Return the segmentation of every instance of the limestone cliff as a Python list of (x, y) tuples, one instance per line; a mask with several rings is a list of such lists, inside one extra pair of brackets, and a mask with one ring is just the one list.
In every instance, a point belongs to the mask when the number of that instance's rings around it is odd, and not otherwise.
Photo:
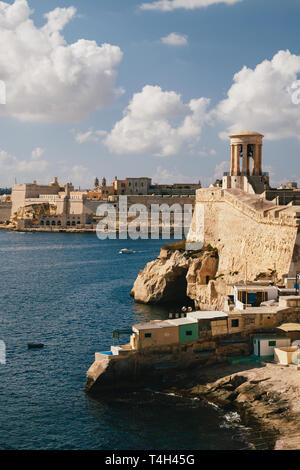
[(202, 249), (197, 252), (189, 252), (182, 249), (176, 249), (176, 244), (163, 248), (158, 258), (146, 265), (145, 269), (141, 271), (134, 285), (131, 293), (137, 302), (148, 303), (179, 302), (183, 303), (188, 297), (193, 300), (197, 300), (196, 296), (202, 299), (203, 303), (217, 303), (217, 299), (214, 294), (214, 283), (209, 282), (215, 278), (218, 268), (218, 252), (210, 247)]

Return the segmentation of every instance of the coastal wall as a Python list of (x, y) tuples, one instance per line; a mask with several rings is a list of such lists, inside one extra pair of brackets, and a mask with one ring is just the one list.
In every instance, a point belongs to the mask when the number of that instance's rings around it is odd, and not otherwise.
[(249, 354), (249, 346), (247, 342), (243, 342), (230, 344), (222, 344), (220, 339), (213, 340), (206, 338), (193, 342), (154, 348), (148, 348), (140, 352), (134, 350), (119, 356), (108, 356), (96, 353), (95, 357), (95, 361), (87, 372), (86, 383), (86, 391), (97, 394), (113, 390), (136, 389), (140, 387), (159, 385), (164, 385), (169, 377), (174, 377), (174, 372), (186, 371), (198, 367), (205, 367), (213, 364), (225, 362), (228, 356), (236, 356)]

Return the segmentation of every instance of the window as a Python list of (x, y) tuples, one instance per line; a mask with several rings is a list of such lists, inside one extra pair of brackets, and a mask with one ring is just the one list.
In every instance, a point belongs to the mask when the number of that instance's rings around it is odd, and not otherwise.
[(231, 327), (234, 328), (238, 328), (239, 326), (239, 319), (235, 319), (231, 321)]
[(193, 332), (191, 330), (187, 330), (189, 331), (186, 331), (186, 336), (192, 336)]
[(147, 338), (152, 338), (152, 333), (145, 333), (144, 337)]
[(270, 347), (276, 346), (276, 341), (269, 341), (268, 345), (269, 343), (269, 347)]

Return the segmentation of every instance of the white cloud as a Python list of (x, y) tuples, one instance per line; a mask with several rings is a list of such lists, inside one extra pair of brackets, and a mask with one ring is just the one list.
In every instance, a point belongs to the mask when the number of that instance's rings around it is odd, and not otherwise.
[(224, 172), (230, 171), (229, 170), (229, 166), (230, 166), (228, 161), (224, 161), (222, 162), (216, 166), (214, 174), (214, 178), (217, 179), (222, 179)]
[(45, 153), (45, 149), (38, 147), (36, 148), (32, 151), (32, 155), (31, 156), (32, 160), (39, 160), (44, 153)]
[(112, 101), (120, 91), (115, 89), (116, 68), (122, 59), (122, 53), (119, 47), (108, 44), (98, 46), (96, 42), (82, 39), (72, 44), (68, 44), (61, 33), (63, 29), (76, 15), (76, 7), (57, 8), (45, 15), (46, 23), (41, 27), (36, 27), (31, 17), (31, 12), (27, 0), (15, 0), (13, 4), (0, 1), (0, 68), (1, 74), (0, 79), (6, 83), (6, 105), (1, 107), (0, 113), (12, 116), (20, 120), (36, 122), (75, 121), (82, 119), (89, 113), (110, 105)]
[(178, 9), (194, 10), (194, 9), (207, 7), (213, 5), (218, 4), (222, 4), (233, 5), (244, 0), (158, 0), (151, 3), (147, 2), (142, 4), (140, 8), (143, 10), (151, 10), (168, 11), (172, 11)]
[(199, 182), (199, 177), (195, 176), (186, 176), (179, 172), (176, 168), (171, 170), (170, 169), (166, 169), (159, 166), (158, 166), (156, 170), (156, 172), (152, 179), (157, 184), (167, 184), (186, 183), (190, 183), (190, 184)]
[(75, 134), (75, 141), (80, 144), (86, 143), (89, 142), (99, 142), (100, 138), (106, 136), (107, 132), (103, 130), (98, 130), (94, 131), (93, 127), (86, 132), (79, 132)]
[(229, 133), (244, 130), (258, 131), (263, 133), (267, 139), (274, 140), (285, 138), (300, 138), (300, 106), (293, 103), (292, 95), (295, 91), (292, 86), (300, 72), (300, 56), (292, 54), (288, 51), (280, 51), (270, 60), (265, 60), (253, 69), (245, 67), (233, 77), (233, 84), (229, 90), (227, 98), (219, 103), (214, 114), (222, 121), (228, 125), (228, 130), (221, 135), (227, 138)]
[(194, 99), (187, 104), (183, 103), (180, 95), (172, 91), (163, 91), (160, 87), (147, 85), (141, 92), (134, 95), (129, 105), (125, 110), (123, 119), (116, 123), (114, 127), (104, 142), (111, 152), (119, 154), (130, 154), (149, 153), (159, 156), (166, 156), (176, 154), (183, 149), (185, 145), (189, 145), (190, 148), (198, 144), (201, 135), (203, 123), (207, 120), (207, 115), (206, 111), (210, 101), (206, 98)]
[(167, 45), (174, 46), (184, 46), (188, 45), (188, 38), (186, 35), (182, 35), (177, 33), (170, 33), (168, 36), (164, 37), (161, 38), (161, 42)]
[(18, 176), (25, 174), (27, 175), (29, 174), (34, 177), (36, 173), (41, 174), (45, 171), (48, 165), (46, 161), (39, 158), (44, 154), (44, 149), (37, 148), (32, 151), (31, 158), (27, 159), (29, 160), (21, 159), (21, 160), (14, 156), (9, 154), (6, 150), (0, 149), (0, 169), (2, 178), (6, 180), (8, 179), (12, 180), (13, 177)]
[(75, 186), (80, 186), (81, 188), (82, 189), (91, 187), (91, 184), (93, 180), (94, 182), (94, 177), (88, 168), (87, 168), (82, 165), (76, 165), (72, 167), (71, 172), (70, 171), (67, 179), (72, 182)]

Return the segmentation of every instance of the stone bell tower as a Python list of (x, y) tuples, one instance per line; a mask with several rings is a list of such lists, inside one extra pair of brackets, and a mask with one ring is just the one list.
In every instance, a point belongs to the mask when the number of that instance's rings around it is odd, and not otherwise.
[(223, 189), (237, 188), (242, 189), (246, 192), (261, 194), (269, 187), (269, 175), (262, 172), (262, 159), (263, 135), (256, 132), (243, 131), (230, 136), (231, 142), (231, 162), (230, 173), (225, 173), (223, 179)]

